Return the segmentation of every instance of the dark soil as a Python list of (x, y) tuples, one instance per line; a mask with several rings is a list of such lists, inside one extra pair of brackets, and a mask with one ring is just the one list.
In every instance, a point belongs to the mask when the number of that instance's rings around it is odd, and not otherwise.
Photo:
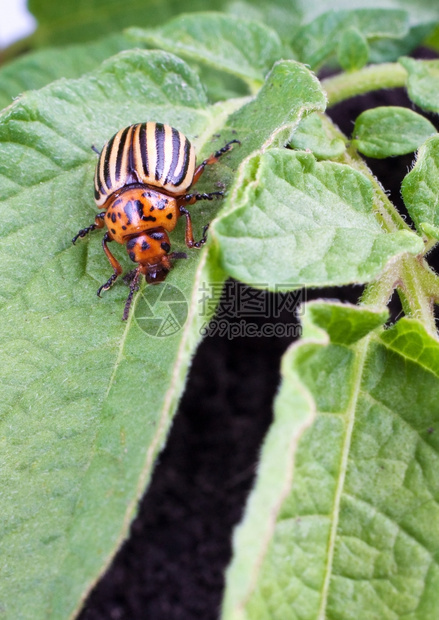
[[(242, 514), (247, 495), (252, 485), (260, 445), (270, 423), (272, 402), (278, 386), (280, 358), (290, 341), (286, 338), (242, 337), (230, 340), (219, 337), (207, 337), (198, 349), (191, 369), (187, 386), (166, 447), (160, 457), (150, 486), (140, 505), (138, 516), (132, 525), (130, 537), (121, 548), (108, 571), (90, 595), (79, 620), (218, 620), (224, 585), (224, 571), (231, 557), (231, 535)], [(414, 108), (402, 89), (355, 98), (332, 109), (331, 116), (344, 132), (349, 135), (356, 117), (362, 110), (380, 105), (402, 105)], [(412, 165), (413, 155), (368, 161), (396, 204), (404, 211), (400, 195), (401, 180)], [(308, 292), (308, 299), (322, 296), (355, 302), (363, 289), (357, 286)], [(396, 296), (391, 305), (393, 319), (402, 311)], [(438, 269), (438, 253), (429, 260)], [(291, 316), (284, 314), (282, 320), (291, 323)], [(251, 321), (260, 323), (268, 320), (260, 317)]]

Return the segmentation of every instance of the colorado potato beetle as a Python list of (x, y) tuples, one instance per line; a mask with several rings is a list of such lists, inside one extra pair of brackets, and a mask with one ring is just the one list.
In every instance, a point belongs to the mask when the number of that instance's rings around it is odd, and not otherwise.
[(162, 282), (172, 267), (171, 259), (188, 258), (184, 252), (170, 252), (171, 246), (168, 233), (175, 228), (178, 218), (183, 215), (186, 221), (185, 241), (188, 248), (200, 248), (205, 242), (208, 225), (204, 226), (202, 239), (194, 241), (190, 212), (184, 207), (199, 201), (221, 197), (224, 192), (200, 193), (187, 193), (199, 179), (207, 165), (213, 164), (239, 140), (232, 140), (196, 167), (196, 159), (194, 147), (180, 131), (164, 124), (153, 122), (145, 122), (132, 125), (118, 131), (104, 146), (99, 155), (94, 180), (96, 205), (103, 211), (96, 216), (93, 224), (80, 230), (72, 242), (98, 228), (108, 227), (101, 243), (113, 269), (113, 274), (97, 291), (98, 296), (112, 286), (123, 270), (120, 264), (110, 251), (107, 244), (112, 241), (125, 245), (130, 259), (139, 266), (129, 274), (130, 290), (124, 309), (123, 320), (127, 319), (134, 292), (138, 289), (140, 274), (144, 275), (148, 283)]

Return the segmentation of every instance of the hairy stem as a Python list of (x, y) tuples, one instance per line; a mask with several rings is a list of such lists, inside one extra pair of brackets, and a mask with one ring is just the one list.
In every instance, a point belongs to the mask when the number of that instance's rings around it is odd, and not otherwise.
[[(419, 260), (419, 257), (405, 256), (401, 262), (401, 283), (397, 288), (405, 314), (421, 321), (428, 332), (433, 335), (437, 335), (434, 313), (433, 312), (434, 293), (430, 289), (426, 280), (428, 267), (423, 260)], [(435, 276), (435, 288), (438, 289), (438, 278)]]
[(377, 65), (372, 65), (357, 71), (341, 73), (333, 77), (322, 80), (322, 85), (328, 96), (328, 108), (340, 102), (358, 95), (384, 88), (393, 88), (405, 86), (407, 78), (407, 71), (398, 63), (385, 63)]
[(394, 291), (400, 280), (399, 269), (399, 264), (390, 264), (384, 271), (377, 280), (367, 285), (360, 300), (360, 305), (365, 305), (372, 306), (377, 308), (386, 306), (390, 300)]

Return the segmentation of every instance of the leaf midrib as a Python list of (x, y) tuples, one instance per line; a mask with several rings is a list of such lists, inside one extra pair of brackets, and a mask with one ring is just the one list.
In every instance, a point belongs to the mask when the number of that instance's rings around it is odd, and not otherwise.
[[(113, 559), (115, 551), (119, 548), (126, 536), (137, 504), (147, 482), (148, 476), (152, 470), (154, 459), (169, 422), (175, 396), (179, 389), (181, 394), (184, 386), (184, 377), (181, 381), (181, 371), (185, 362), (194, 352), (196, 345), (192, 347), (188, 346), (188, 340), (193, 328), (198, 307), (193, 298), (197, 294), (201, 276), (207, 261), (208, 253), (207, 248), (204, 248), (196, 270), (187, 320), (183, 328), (182, 335), (175, 359), (168, 388), (165, 392), (157, 422), (155, 434), (146, 453), (144, 464), (138, 480), (135, 494), (132, 501), (126, 506), (124, 521), (119, 533), (119, 538), (113, 549), (102, 563), (101, 567), (93, 583), (86, 584), (85, 588), (78, 600), (78, 607), (71, 616), (72, 620), (76, 616), (88, 594), (100, 577), (107, 569)], [(123, 355), (124, 343), (135, 312), (135, 307), (139, 297), (137, 294), (134, 299), (130, 314), (130, 320), (125, 329), (113, 371), (106, 394), (101, 406), (103, 406), (111, 388)], [(82, 486), (87, 475), (86, 471), (80, 485)], [(95, 439), (95, 443), (99, 434), (99, 430)], [(91, 464), (93, 457), (91, 457), (89, 464)]]
[(318, 620), (325, 620), (329, 590), (332, 572), (339, 519), (341, 499), (343, 494), (344, 484), (348, 465), (348, 461), (351, 444), (356, 408), (361, 389), (362, 377), (366, 359), (367, 352), (371, 336), (369, 335), (357, 344), (353, 349), (356, 355), (352, 396), (346, 411), (347, 422), (341, 457), (341, 462), (340, 473), (334, 499), (329, 539), (327, 561), (322, 590), (321, 602), (318, 615)]

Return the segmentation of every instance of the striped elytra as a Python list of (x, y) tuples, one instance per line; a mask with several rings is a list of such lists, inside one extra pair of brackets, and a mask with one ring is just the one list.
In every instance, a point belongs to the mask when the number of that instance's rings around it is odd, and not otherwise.
[(139, 183), (157, 188), (172, 196), (183, 195), (192, 184), (195, 170), (196, 157), (194, 148), (186, 137), (179, 131), (165, 124), (153, 122), (147, 122), (129, 126), (119, 131), (104, 145), (97, 164), (95, 176), (95, 199), (98, 207), (103, 207), (109, 197), (130, 184)]

